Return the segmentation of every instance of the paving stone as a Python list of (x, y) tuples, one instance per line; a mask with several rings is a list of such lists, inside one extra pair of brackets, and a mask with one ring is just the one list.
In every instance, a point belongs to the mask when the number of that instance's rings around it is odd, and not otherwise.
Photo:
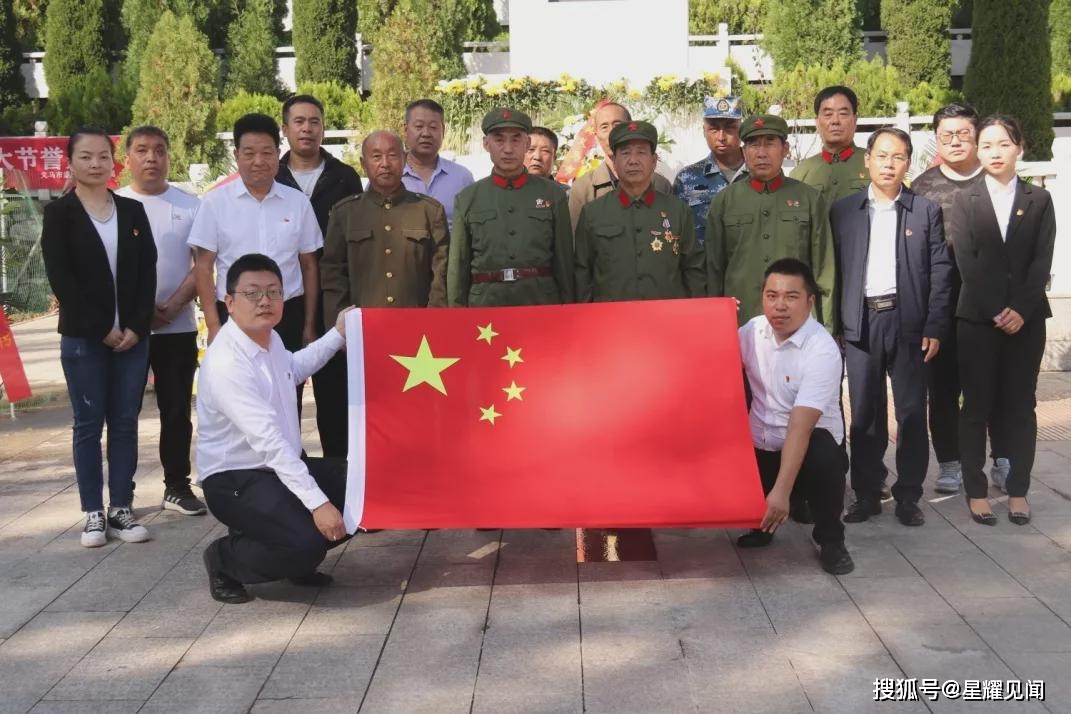
[(30, 710), (30, 714), (135, 714), (144, 705), (144, 700), (113, 700), (87, 701), (68, 701), (46, 700), (40, 701)]
[(773, 632), (773, 626), (750, 580), (745, 577), (725, 577), (719, 578), (680, 580), (669, 580), (663, 583), (670, 616), (675, 630), (685, 637), (724, 637), (729, 632), (742, 631), (748, 633), (759, 631)]
[(261, 692), (260, 697), (270, 699), (311, 699), (328, 693), (333, 697), (346, 697), (358, 703), (367, 688), (384, 642), (384, 637), (379, 635), (306, 635), (298, 634), (290, 642)]
[[(1071, 678), (1067, 677), (1071, 669), (1071, 654), (1063, 653), (1034, 653), (1017, 652), (1007, 654), (1005, 658), (1009, 666), (1015, 672), (1015, 678), (1024, 681), (1024, 687), (1026, 680), (1044, 681), (1045, 704), (1051, 712), (1071, 712)], [(1020, 705), (1017, 701), (1014, 705), (1017, 712)]]
[(965, 619), (993, 650), (1003, 656), (1015, 652), (1071, 653), (1071, 628), (1042, 603), (1033, 597), (1018, 598), (981, 598), (961, 601), (957, 607)]
[[(886, 702), (876, 702), (874, 696), (874, 681), (880, 678), (903, 679), (904, 674), (894, 660), (886, 653), (865, 656), (797, 653), (790, 656), (791, 664), (805, 691), (809, 702), (817, 712), (853, 714), (857, 712), (874, 711), (887, 711), (891, 706)], [(928, 712), (927, 707), (921, 702), (899, 702), (894, 705), (897, 712)]]
[(303, 612), (284, 614), (258, 613), (235, 611), (243, 605), (221, 611), (182, 658), (182, 665), (190, 667), (203, 666), (220, 666), (273, 667), (285, 650), (304, 616)]
[(333, 586), (321, 591), (297, 630), (299, 636), (360, 635), (387, 635), (397, 613), (403, 593), (398, 587), (376, 586), (356, 588)]
[(163, 679), (192, 644), (192, 639), (156, 638), (131, 639), (108, 636), (90, 652), (46, 695), (46, 699), (63, 700), (147, 700)]
[(938, 592), (955, 606), (958, 601), (965, 598), (988, 597), (1027, 597), (1030, 593), (1010, 576), (986, 554), (977, 550), (973, 552), (958, 553), (953, 556), (936, 551), (928, 554), (916, 554), (907, 556), (919, 572)]
[(918, 576), (895, 578), (844, 578), (842, 582), (856, 606), (871, 625), (920, 625), (929, 623), (942, 624), (958, 624), (962, 622), (960, 616), (932, 587), (926, 580)]
[(725, 578), (744, 575), (744, 567), (726, 531), (718, 529), (679, 529), (675, 530), (655, 530), (654, 536), (658, 558), (664, 579)]
[(255, 702), (250, 714), (356, 714), (360, 699), (345, 698), (281, 699), (274, 699), (260, 698)]
[(206, 666), (179, 666), (170, 673), (140, 711), (144, 714), (168, 713), (181, 714), (244, 714), (250, 710), (271, 670), (269, 666), (225, 666), (224, 662)]
[(350, 587), (386, 586), (403, 588), (411, 576), (416, 559), (420, 552), (420, 545), (385, 545), (378, 547), (358, 547), (348, 546), (337, 562), (332, 573), (338, 585)]

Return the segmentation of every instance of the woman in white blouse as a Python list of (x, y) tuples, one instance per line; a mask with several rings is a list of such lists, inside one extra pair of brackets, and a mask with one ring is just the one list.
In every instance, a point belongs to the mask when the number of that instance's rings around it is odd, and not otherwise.
[(1037, 379), (1046, 340), (1045, 321), (1051, 314), (1045, 292), (1050, 275), (1056, 228), (1053, 204), (1049, 192), (1017, 178), (1016, 165), (1025, 148), (1021, 130), (1015, 118), (995, 114), (982, 120), (978, 128), (978, 151), (985, 173), (984, 180), (962, 190), (953, 202), (950, 231), (963, 286), (955, 313), (963, 398), (959, 427), (963, 476), (972, 518), (979, 523), (992, 526), (998, 521), (987, 498), (988, 484), (983, 469), (986, 459), (986, 429), (990, 421), (1000, 420), (1007, 435), (1007, 455), (1011, 464), (1006, 486), (1010, 521), (1020, 526), (1030, 521), (1030, 508), (1026, 498), (1035, 454), (1037, 431), (1035, 408)]

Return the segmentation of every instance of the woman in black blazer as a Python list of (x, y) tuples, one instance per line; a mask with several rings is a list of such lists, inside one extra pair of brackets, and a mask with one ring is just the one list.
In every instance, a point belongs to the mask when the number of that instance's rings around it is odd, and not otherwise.
[[(49, 283), (59, 302), (59, 327), (62, 363), (74, 414), (73, 455), (82, 508), (87, 518), (80, 542), (87, 547), (104, 545), (109, 534), (133, 543), (149, 539), (146, 529), (138, 524), (132, 513), (133, 479), (137, 463), (137, 427), (147, 372), (149, 327), (155, 304), (156, 250), (148, 219), (140, 202), (114, 195), (107, 187), (114, 165), (114, 147), (106, 131), (82, 127), (69, 138), (67, 153), (74, 189), (45, 207), (43, 215), (42, 251)], [(108, 426), (107, 454), (110, 509), (104, 513), (101, 440), (104, 423)]]
[(985, 118), (978, 126), (978, 152), (985, 171), (985, 178), (958, 193), (952, 206), (951, 237), (963, 284), (956, 311), (959, 364), (963, 395), (959, 426), (963, 476), (972, 519), (988, 526), (998, 522), (987, 499), (988, 485), (984, 472), (987, 424), (999, 419), (1007, 438), (1007, 456), (1011, 465), (1007, 481), (1009, 520), (1018, 525), (1029, 523), (1030, 509), (1026, 498), (1035, 454), (1037, 431), (1035, 408), (1037, 380), (1046, 340), (1045, 320), (1052, 316), (1044, 289), (1050, 277), (1056, 230), (1054, 207), (1049, 192), (1016, 178), (1016, 163), (1023, 150), (1022, 133), (1015, 118), (997, 115)]

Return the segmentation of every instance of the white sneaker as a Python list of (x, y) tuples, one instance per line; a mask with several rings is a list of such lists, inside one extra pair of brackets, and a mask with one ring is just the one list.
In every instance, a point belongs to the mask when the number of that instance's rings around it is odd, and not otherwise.
[(1010, 461), (1006, 458), (996, 458), (993, 466), (990, 471), (990, 479), (993, 485), (997, 487), (1001, 492), (1006, 492), (1006, 482), (1010, 472)]
[(935, 485), (935, 491), (939, 493), (954, 494), (959, 492), (962, 482), (961, 465), (959, 461), (946, 462), (939, 463), (939, 473)]
[(85, 547), (100, 547), (106, 545), (107, 541), (106, 532), (106, 523), (105, 516), (103, 511), (91, 511), (86, 513), (86, 522), (81, 537), (81, 545)]
[(150, 537), (147, 529), (138, 523), (130, 508), (111, 508), (107, 520), (107, 535), (119, 538), (125, 542), (133, 543), (146, 541)]

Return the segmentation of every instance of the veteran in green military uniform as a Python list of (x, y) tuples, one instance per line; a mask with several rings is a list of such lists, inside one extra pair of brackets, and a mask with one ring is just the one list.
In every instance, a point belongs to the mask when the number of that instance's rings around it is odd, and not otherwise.
[(650, 123), (634, 121), (615, 126), (609, 137), (612, 156), (619, 178), (619, 189), (585, 205), (580, 214), (575, 237), (577, 298), (580, 302), (704, 297), (706, 281), (703, 248), (697, 243), (691, 209), (679, 198), (655, 190), (652, 184), (657, 158), (658, 131)]
[(757, 115), (744, 120), (740, 132), (750, 176), (749, 181), (732, 184), (714, 198), (707, 220), (707, 238), (705, 243), (708, 295), (713, 296), (733, 296), (741, 302), (738, 317), (740, 325), (762, 313), (762, 286), (765, 268), (777, 259), (788, 257), (800, 259), (811, 267), (821, 292), (816, 298), (815, 315), (832, 332), (834, 316), (835, 257), (826, 207), (817, 190), (782, 174), (782, 164), (788, 153), (786, 121), (774, 115)]
[(445, 271), (449, 237), (444, 207), (433, 198), (408, 191), (401, 182), (405, 156), (401, 138), (391, 132), (377, 131), (369, 135), (362, 144), (361, 162), (369, 181), (368, 191), (339, 201), (331, 210), (320, 266), (326, 325), (333, 325), (339, 312), (350, 304), (365, 307), (420, 307), (445, 305)]
[(506, 108), (497, 108), (483, 118), (484, 147), (490, 154), (493, 165), (492, 175), (464, 189), (456, 198), (447, 272), (447, 293), (449, 306), (507, 306), (570, 303), (575, 299), (572, 233), (566, 195), (563, 189), (548, 179), (526, 173), (524, 161), (532, 126), (530, 118), (524, 113)]
[(820, 153), (803, 160), (791, 171), (791, 177), (816, 188), (822, 195), (825, 204), (828, 208), (839, 199), (866, 189), (870, 183), (869, 174), (864, 164), (864, 149), (853, 145), (857, 121), (858, 100), (853, 90), (845, 86), (838, 85), (824, 88), (817, 94), (814, 103), (817, 128), (823, 147)]

